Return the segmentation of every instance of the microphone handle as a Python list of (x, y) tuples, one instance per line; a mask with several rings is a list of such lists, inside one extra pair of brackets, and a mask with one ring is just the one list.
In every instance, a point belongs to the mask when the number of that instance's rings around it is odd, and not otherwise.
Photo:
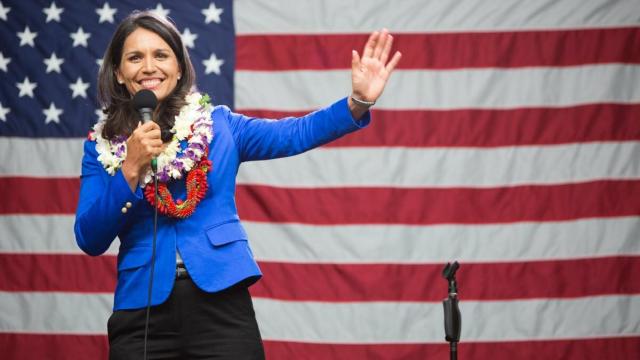
[[(149, 108), (142, 108), (139, 110), (143, 123), (148, 123), (146, 122), (152, 121), (152, 117), (153, 109)], [(157, 158), (154, 157), (151, 161), (151, 165), (152, 171), (155, 174), (157, 171)]]

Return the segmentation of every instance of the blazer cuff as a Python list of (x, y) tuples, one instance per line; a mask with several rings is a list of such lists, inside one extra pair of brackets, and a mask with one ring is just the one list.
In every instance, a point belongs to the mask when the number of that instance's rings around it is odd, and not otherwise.
[(113, 176), (111, 190), (114, 203), (121, 206), (122, 213), (127, 213), (132, 208), (136, 206), (139, 202), (143, 200), (143, 195), (142, 188), (136, 184), (135, 191), (131, 190), (120, 168)]
[(332, 114), (335, 118), (340, 120), (346, 122), (345, 125), (352, 128), (351, 131), (367, 127), (371, 121), (371, 112), (367, 111), (362, 118), (358, 119), (354, 119), (349, 109), (348, 104), (348, 97), (344, 97), (344, 98), (338, 101), (329, 107)]

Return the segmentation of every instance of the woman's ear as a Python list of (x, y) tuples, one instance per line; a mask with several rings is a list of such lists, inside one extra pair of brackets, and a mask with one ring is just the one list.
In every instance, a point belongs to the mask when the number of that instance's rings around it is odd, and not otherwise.
[(117, 81), (119, 84), (123, 84), (124, 82), (124, 80), (119, 70), (116, 70), (114, 73), (114, 74), (116, 77)]

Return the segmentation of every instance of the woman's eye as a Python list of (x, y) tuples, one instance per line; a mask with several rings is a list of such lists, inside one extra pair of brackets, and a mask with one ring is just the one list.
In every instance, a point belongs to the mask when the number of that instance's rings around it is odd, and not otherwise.
[(156, 56), (157, 58), (164, 59), (168, 57), (165, 53), (158, 53)]
[(140, 56), (138, 55), (134, 55), (129, 57), (129, 61), (135, 61), (140, 60)]

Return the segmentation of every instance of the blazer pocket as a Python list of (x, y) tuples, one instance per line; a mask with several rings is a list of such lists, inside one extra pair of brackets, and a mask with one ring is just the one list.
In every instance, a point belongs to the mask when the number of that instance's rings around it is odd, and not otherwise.
[(212, 245), (219, 246), (240, 240), (247, 240), (248, 238), (246, 232), (238, 220), (234, 220), (222, 223), (214, 226), (205, 230), (207, 236)]
[(124, 251), (121, 250), (118, 256), (118, 271), (137, 268), (142, 266), (146, 264), (150, 261), (152, 249), (149, 247), (134, 247), (128, 249)]

